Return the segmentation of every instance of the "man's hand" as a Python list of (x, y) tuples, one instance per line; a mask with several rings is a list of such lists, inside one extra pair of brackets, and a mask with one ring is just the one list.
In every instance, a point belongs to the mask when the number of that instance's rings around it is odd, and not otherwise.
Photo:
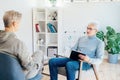
[(86, 56), (79, 54), (78, 56), (82, 61), (89, 62), (90, 58), (86, 55)]

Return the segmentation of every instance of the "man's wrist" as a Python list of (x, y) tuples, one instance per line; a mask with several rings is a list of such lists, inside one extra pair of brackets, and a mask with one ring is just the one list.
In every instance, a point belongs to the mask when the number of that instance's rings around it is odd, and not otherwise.
[(89, 58), (90, 59), (86, 62), (90, 63), (91, 59)]

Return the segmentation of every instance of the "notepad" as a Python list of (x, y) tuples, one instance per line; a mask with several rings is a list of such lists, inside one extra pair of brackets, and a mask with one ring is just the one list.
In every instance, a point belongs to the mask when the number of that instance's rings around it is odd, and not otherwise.
[(75, 60), (81, 59), (77, 56), (80, 54), (86, 56), (86, 54), (75, 51), (71, 51), (70, 58), (70, 59)]

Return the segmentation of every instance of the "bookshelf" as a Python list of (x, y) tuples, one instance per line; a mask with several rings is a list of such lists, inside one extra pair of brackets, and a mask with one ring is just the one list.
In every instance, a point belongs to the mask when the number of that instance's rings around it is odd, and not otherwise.
[(53, 57), (53, 54), (50, 53), (53, 52), (57, 54), (58, 53), (57, 49), (58, 51), (58, 10), (55, 8), (47, 8), (43, 9), (39, 8), (34, 8), (32, 12), (33, 14), (33, 22), (32, 20), (33, 24), (33, 50), (34, 52), (38, 50), (42, 50), (44, 54), (45, 58), (44, 56), (45, 59)]

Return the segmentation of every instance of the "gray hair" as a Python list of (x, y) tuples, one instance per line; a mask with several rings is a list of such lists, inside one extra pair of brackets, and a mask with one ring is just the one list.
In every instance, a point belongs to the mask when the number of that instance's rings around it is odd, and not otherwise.
[(17, 11), (11, 10), (10, 11), (6, 11), (3, 17), (4, 26), (7, 27), (9, 27), (12, 23), (20, 20), (22, 16), (22, 14)]
[(100, 28), (100, 27), (98, 22), (92, 22), (87, 25), (91, 24), (95, 26), (98, 32)]

